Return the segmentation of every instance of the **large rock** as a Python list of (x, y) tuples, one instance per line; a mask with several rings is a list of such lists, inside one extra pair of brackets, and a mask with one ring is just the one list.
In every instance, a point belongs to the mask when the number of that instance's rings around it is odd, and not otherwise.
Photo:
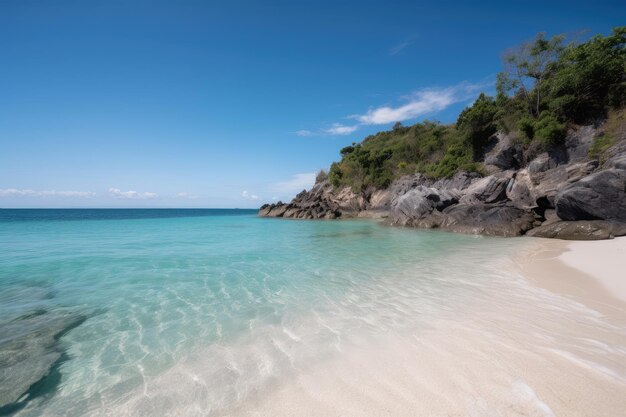
[(385, 189), (386, 190), (377, 190), (372, 193), (369, 200), (369, 209), (385, 209), (389, 208), (392, 199), (392, 195), (389, 190)]
[(532, 172), (528, 170), (529, 175), (532, 185), (531, 190), (531, 196), (539, 207), (544, 208), (554, 208), (556, 194), (565, 186), (580, 180), (594, 171), (598, 165), (597, 161), (584, 162), (566, 165), (560, 165), (554, 168), (541, 172)]
[(533, 185), (528, 172), (526, 169), (521, 169), (515, 173), (513, 177), (508, 184), (506, 190), (506, 197), (517, 207), (523, 209), (531, 209), (537, 206), (535, 199), (531, 192)]
[(532, 175), (547, 171), (547, 170), (555, 168), (559, 165), (566, 163), (567, 159), (566, 152), (562, 149), (558, 149), (548, 152), (544, 152), (540, 154), (529, 162), (527, 168), (528, 172)]
[(492, 172), (493, 168), (501, 170), (517, 169), (520, 168), (523, 162), (523, 153), (522, 149), (513, 136), (499, 133), (493, 137), (497, 140), (492, 149), (485, 154), (484, 163), (485, 167)]
[(467, 204), (472, 204), (493, 203), (506, 200), (506, 192), (509, 182), (513, 176), (513, 171), (508, 171), (499, 173), (482, 178), (472, 183), (463, 193), (460, 203)]
[(59, 343), (60, 337), (83, 322), (86, 317), (67, 312), (50, 312), (43, 310), (36, 310), (20, 317), (9, 319), (4, 317), (0, 318), (0, 412), (16, 410), (31, 398), (26, 396), (36, 383), (40, 382), (49, 377), (55, 366), (61, 364), (63, 351)]
[(544, 224), (527, 232), (527, 236), (549, 238), (554, 238), (568, 240), (595, 240), (610, 239), (617, 236), (622, 236), (626, 235), (626, 223), (606, 221), (602, 220), (594, 220), (590, 221), (560, 221), (548, 224)]
[(626, 221), (626, 170), (612, 168), (586, 176), (579, 181), (569, 185), (557, 194), (555, 201), (557, 214), (562, 220), (615, 220)]
[(576, 162), (584, 160), (588, 158), (589, 150), (593, 144), (596, 133), (596, 128), (592, 125), (579, 127), (578, 129), (569, 131), (565, 139), (565, 147), (569, 163), (570, 162)]
[(622, 169), (626, 170), (626, 138), (619, 142), (605, 151), (603, 154), (604, 160), (602, 167), (605, 169), (613, 168)]
[(443, 211), (441, 221), (438, 226), (454, 232), (500, 236), (518, 236), (523, 234), (532, 228), (535, 222), (535, 217), (531, 212), (518, 208), (508, 202), (503, 202), (495, 204), (459, 204), (451, 206)]
[(430, 186), (433, 188), (454, 191), (461, 191), (465, 190), (469, 187), (475, 182), (481, 179), (481, 175), (475, 172), (460, 171), (456, 173), (453, 177), (440, 179), (435, 182)]
[(396, 199), (392, 205), (390, 215), (392, 222), (395, 224), (404, 226), (409, 225), (416, 225), (417, 221), (423, 219), (431, 214), (434, 210), (441, 211), (450, 205), (458, 203), (460, 194), (456, 191), (442, 190), (423, 186), (419, 186), (410, 190)]
[(258, 215), (264, 217), (278, 217), (302, 219), (332, 219), (340, 217), (351, 217), (356, 215), (360, 211), (366, 209), (366, 202), (364, 197), (353, 192), (348, 186), (336, 191), (327, 179), (315, 184), (312, 189), (308, 191), (304, 190), (295, 197), (290, 204), (286, 204), (281, 202), (274, 204), (265, 204), (259, 210)]

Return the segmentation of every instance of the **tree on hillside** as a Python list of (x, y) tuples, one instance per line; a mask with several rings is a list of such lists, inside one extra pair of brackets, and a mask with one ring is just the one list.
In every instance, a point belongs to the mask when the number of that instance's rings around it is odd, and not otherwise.
[(492, 98), (481, 93), (473, 105), (464, 109), (460, 114), (457, 120), (457, 127), (461, 130), (467, 133), (475, 153), (478, 154), (483, 147), (487, 144), (489, 137), (495, 133), (497, 129), (495, 119), (498, 109), (495, 102)]
[[(537, 118), (541, 112), (541, 85), (552, 69), (552, 64), (557, 60), (564, 49), (563, 42), (564, 36), (558, 35), (546, 40), (545, 33), (539, 33), (533, 41), (524, 43), (520, 46), (504, 54), (505, 71), (498, 74), (497, 83), (497, 89), (500, 94), (505, 94), (513, 90), (524, 96), (528, 104), (530, 112)], [(527, 86), (530, 81), (533, 86)]]
[(558, 61), (552, 65), (550, 76), (541, 86), (541, 92), (549, 110), (562, 119), (583, 123), (592, 120), (606, 116), (606, 112), (609, 107), (618, 108), (626, 104), (626, 27), (619, 27), (614, 29), (612, 34), (608, 36), (596, 36), (587, 42), (577, 45), (570, 45), (563, 52)]

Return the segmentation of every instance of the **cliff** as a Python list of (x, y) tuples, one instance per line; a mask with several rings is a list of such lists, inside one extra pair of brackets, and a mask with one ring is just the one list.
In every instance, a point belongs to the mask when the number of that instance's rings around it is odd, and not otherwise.
[(498, 133), (491, 138), (492, 147), (481, 159), (488, 174), (484, 175), (474, 172), (460, 171), (451, 177), (436, 180), (419, 173), (402, 176), (394, 181), (386, 188), (379, 189), (371, 187), (357, 194), (350, 186), (334, 187), (326, 177), (308, 191), (302, 191), (289, 203), (265, 204), (259, 211), (259, 216), (304, 219), (330, 219), (358, 217), (386, 217), (388, 224), (424, 228), (438, 228), (456, 232), (504, 236), (524, 235), (568, 239), (603, 239), (626, 234), (626, 124), (622, 119), (615, 132), (617, 136), (614, 144), (594, 158), (591, 150), (603, 133), (604, 124), (597, 127), (588, 124), (569, 131), (562, 146), (536, 155), (523, 150), (513, 136)]
[(455, 123), (446, 125), (427, 121), (406, 127), (397, 122), (392, 130), (380, 132), (340, 150), (341, 160), (332, 164), (327, 175), (321, 175), (312, 190), (302, 192), (291, 202), (263, 206), (258, 213), (262, 216), (306, 219), (358, 217), (384, 217), (393, 225), (444, 229), (458, 232), (506, 236), (528, 235), (569, 239), (599, 239), (626, 234), (626, 27), (618, 27), (608, 36), (598, 35), (583, 43), (571, 42), (564, 46), (562, 35), (547, 39), (542, 34), (505, 54), (505, 70), (497, 76), (495, 98), (480, 94), (473, 104), (462, 111)]

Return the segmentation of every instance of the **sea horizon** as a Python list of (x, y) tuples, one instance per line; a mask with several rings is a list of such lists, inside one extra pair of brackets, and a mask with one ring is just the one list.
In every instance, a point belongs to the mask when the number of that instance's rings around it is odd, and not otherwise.
[(459, 1), (152, 1), (0, 0), (0, 417), (626, 417), (626, 34), (624, 1), (525, 2)]

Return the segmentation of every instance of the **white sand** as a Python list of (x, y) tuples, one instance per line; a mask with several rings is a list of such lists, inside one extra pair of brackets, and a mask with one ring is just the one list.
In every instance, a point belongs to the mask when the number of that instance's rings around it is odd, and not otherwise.
[(434, 323), (431, 331), (413, 334), (390, 334), (368, 347), (349, 347), (336, 359), (301, 372), (291, 380), (248, 401), (235, 415), (256, 416), (589, 416), (618, 417), (626, 415), (626, 329), (624, 270), (626, 250), (626, 238), (599, 242), (569, 242), (535, 239), (536, 245), (516, 259), (524, 276), (536, 289), (521, 297), (527, 297), (526, 309), (516, 303), (494, 305), (484, 304), (459, 321)]
[(611, 240), (597, 241), (585, 241), (573, 242), (568, 244), (568, 250), (559, 256), (559, 259), (567, 265), (581, 271), (597, 280), (612, 296), (618, 298), (622, 301), (626, 302), (626, 237), (622, 237)]

